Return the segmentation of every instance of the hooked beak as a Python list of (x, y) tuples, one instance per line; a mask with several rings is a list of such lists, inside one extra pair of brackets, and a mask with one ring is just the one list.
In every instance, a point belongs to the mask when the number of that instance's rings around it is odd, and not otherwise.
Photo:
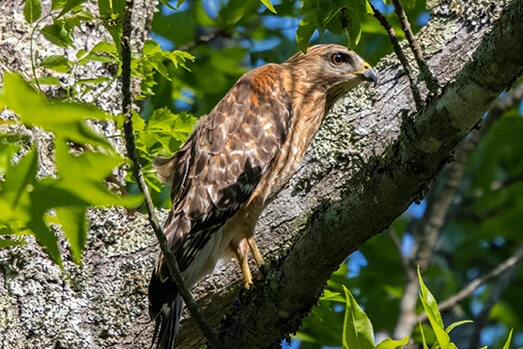
[(364, 80), (369, 81), (373, 81), (374, 83), (374, 87), (376, 87), (378, 80), (378, 76), (374, 69), (372, 68), (370, 68), (366, 70), (361, 74), (363, 76)]

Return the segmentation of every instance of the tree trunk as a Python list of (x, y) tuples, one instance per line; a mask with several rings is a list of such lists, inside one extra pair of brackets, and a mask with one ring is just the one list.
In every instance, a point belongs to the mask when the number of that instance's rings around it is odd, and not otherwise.
[[(265, 211), (257, 225), (256, 239), (269, 265), (264, 276), (248, 291), (239, 291), (242, 281), (235, 262), (225, 265), (220, 272), (210, 276), (193, 290), (205, 315), (215, 324), (227, 314), (219, 330), (226, 348), (276, 348), (283, 338), (298, 329), (302, 319), (316, 302), (326, 281), (344, 259), (370, 237), (381, 232), (414, 201), (421, 200), (431, 182), (451, 158), (452, 150), (476, 124), (494, 99), (519, 76), (523, 68), (523, 0), (499, 1), (494, 5), (471, 4), (467, 1), (441, 0), (434, 6), (430, 22), (417, 36), (433, 73), (444, 86), (439, 94), (427, 98), (425, 108), (418, 114), (413, 113), (413, 100), (408, 81), (394, 55), (384, 57), (378, 66), (380, 84), (376, 89), (366, 86), (353, 91), (336, 105), (310, 148), (302, 165), (287, 187)], [(0, 343), (9, 348), (103, 348), (112, 347), (125, 348), (146, 347), (150, 341), (153, 325), (148, 321), (146, 291), (156, 247), (145, 217), (141, 215), (128, 216), (121, 209), (91, 211), (91, 230), (83, 264), (79, 267), (68, 261), (65, 268), (71, 279), (67, 282), (60, 271), (32, 241), (25, 246), (0, 251), (0, 262), (5, 277), (0, 283)], [(193, 348), (203, 340), (191, 319), (182, 322), (179, 348)], [(425, 96), (424, 83), (419, 83)]]

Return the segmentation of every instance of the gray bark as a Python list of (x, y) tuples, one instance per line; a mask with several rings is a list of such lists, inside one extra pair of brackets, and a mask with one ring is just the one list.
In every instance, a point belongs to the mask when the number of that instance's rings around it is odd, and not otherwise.
[[(300, 169), (287, 187), (265, 211), (258, 222), (256, 238), (270, 267), (250, 291), (241, 291), (240, 275), (235, 263), (228, 264), (196, 286), (194, 293), (205, 315), (216, 325), (227, 312), (220, 334), (227, 348), (264, 348), (277, 346), (284, 336), (297, 330), (302, 319), (316, 302), (325, 282), (343, 260), (366, 240), (382, 231), (414, 201), (421, 199), (433, 179), (451, 158), (452, 150), (478, 121), (494, 99), (514, 81), (523, 68), (523, 0), (499, 1), (494, 7), (488, 2), (470, 5), (468, 1), (437, 1), (431, 22), (417, 35), (431, 69), (444, 86), (441, 93), (428, 99), (426, 107), (416, 117), (408, 118), (414, 106), (407, 80), (394, 56), (386, 56), (377, 67), (381, 82), (378, 88), (362, 87), (352, 92), (337, 104), (311, 147)], [(153, 327), (147, 316), (146, 289), (156, 249), (153, 236), (143, 215), (130, 216), (120, 209), (92, 210), (88, 247), (81, 267), (65, 261), (69, 281), (30, 238), (26, 246), (0, 251), (0, 263), (4, 278), (0, 282), (0, 343), (7, 348), (126, 348), (147, 347)], [(180, 336), (180, 348), (193, 348), (203, 340), (191, 319), (183, 321)], [(501, 16), (498, 12), (503, 6), (506, 11)]]

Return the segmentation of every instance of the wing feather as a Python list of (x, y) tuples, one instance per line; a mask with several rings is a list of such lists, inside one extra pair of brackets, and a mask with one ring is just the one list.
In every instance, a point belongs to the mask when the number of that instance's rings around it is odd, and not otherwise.
[[(286, 138), (292, 117), (291, 98), (284, 88), (282, 69), (279, 65), (267, 65), (244, 75), (214, 109), (210, 114), (202, 118), (196, 128), (182, 148), (170, 158), (161, 158), (155, 161), (160, 178), (172, 181), (172, 190), (173, 208), (166, 225), (166, 233), (172, 248), (176, 249), (176, 255), (182, 271), (192, 262), (201, 248), (209, 241), (211, 234), (219, 229), (248, 199), (264, 174), (268, 169)], [(161, 270), (162, 274), (168, 270)]]

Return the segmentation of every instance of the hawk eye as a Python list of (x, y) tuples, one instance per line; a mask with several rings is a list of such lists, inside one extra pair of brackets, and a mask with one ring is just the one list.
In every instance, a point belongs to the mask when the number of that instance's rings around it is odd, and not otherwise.
[(331, 61), (336, 65), (341, 65), (347, 62), (348, 61), (348, 57), (347, 55), (340, 52), (336, 53), (331, 56)]

